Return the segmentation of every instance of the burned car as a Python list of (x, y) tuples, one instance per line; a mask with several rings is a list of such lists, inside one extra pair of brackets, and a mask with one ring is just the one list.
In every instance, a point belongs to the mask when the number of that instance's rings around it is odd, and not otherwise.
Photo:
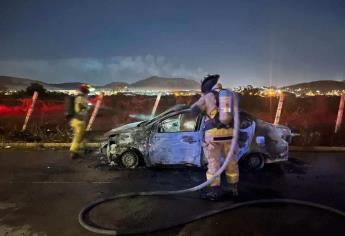
[[(105, 141), (101, 147), (101, 152), (108, 163), (120, 165), (125, 168), (135, 168), (141, 165), (150, 167), (153, 166), (182, 165), (202, 167), (206, 166), (207, 162), (203, 154), (202, 147), (203, 133), (203, 116), (193, 117), (190, 111), (190, 107), (185, 105), (177, 105), (159, 115), (149, 120), (132, 123), (113, 129), (105, 134)], [(288, 127), (280, 125), (275, 125), (258, 119), (245, 112), (240, 112), (240, 126), (239, 141), (240, 151), (237, 157), (241, 165), (251, 169), (259, 169), (263, 167), (265, 163), (284, 161), (288, 160), (288, 148), (291, 137), (291, 131)]]

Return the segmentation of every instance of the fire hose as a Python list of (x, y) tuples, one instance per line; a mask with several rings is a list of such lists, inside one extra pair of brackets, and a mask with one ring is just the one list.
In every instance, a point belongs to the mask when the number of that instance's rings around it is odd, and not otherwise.
[[(239, 113), (238, 98), (233, 92), (232, 94), (234, 105), (234, 128), (233, 137), (229, 151), (221, 167), (213, 176), (213, 177), (202, 183), (194, 187), (186, 189), (173, 191), (159, 191), (141, 192), (137, 192), (118, 194), (110, 197), (97, 199), (83, 207), (79, 214), (78, 219), (81, 226), (87, 230), (98, 234), (109, 235), (128, 235), (133, 233), (121, 231), (114, 229), (108, 229), (89, 224), (86, 219), (87, 214), (98, 205), (111, 201), (127, 198), (142, 196), (154, 196), (173, 195), (189, 193), (201, 190), (207, 186), (216, 178), (222, 174), (229, 162), (233, 157), (235, 148), (238, 142), (240, 124)], [(260, 200), (257, 200), (231, 204), (225, 206), (219, 209), (209, 211), (188, 220), (184, 224), (194, 221), (219, 213), (223, 211), (256, 204), (271, 203), (287, 203), (312, 207), (328, 211), (336, 214), (345, 217), (345, 212), (326, 206), (320, 204), (292, 199), (264, 199)], [(140, 232), (143, 233), (147, 233), (163, 229), (152, 229), (150, 232)], [(165, 228), (169, 228), (180, 225), (176, 224)]]

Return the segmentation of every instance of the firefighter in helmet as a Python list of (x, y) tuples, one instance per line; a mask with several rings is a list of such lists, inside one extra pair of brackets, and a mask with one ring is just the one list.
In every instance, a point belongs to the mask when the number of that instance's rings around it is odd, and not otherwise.
[(88, 101), (87, 97), (90, 91), (90, 86), (84, 83), (79, 86), (77, 90), (77, 94), (74, 100), (74, 114), (70, 121), (70, 126), (72, 127), (73, 131), (73, 136), (72, 143), (70, 148), (71, 158), (74, 159), (80, 158), (79, 151), (82, 145), (83, 146), (83, 140), (85, 132), (86, 126), (87, 117), (89, 109)]
[[(233, 121), (230, 125), (225, 125), (219, 121), (219, 98), (218, 96), (221, 89), (222, 91), (222, 85), (218, 81), (220, 76), (216, 74), (214, 75), (208, 75), (201, 81), (201, 89), (202, 95), (198, 101), (191, 106), (192, 112), (195, 115), (202, 113), (205, 117), (203, 126), (204, 130), (203, 148), (204, 154), (208, 162), (206, 177), (209, 180), (217, 171), (221, 165), (221, 156), (226, 157), (231, 145), (233, 130)], [(219, 176), (207, 187), (201, 192), (201, 198), (211, 200), (218, 200), (223, 197), (224, 191), (229, 192), (234, 196), (238, 196), (237, 185), (239, 178), (239, 173), (237, 160), (236, 158), (238, 154), (238, 145), (235, 149), (234, 156), (229, 162), (226, 168), (225, 174), (228, 185), (222, 189), (221, 186), (221, 180)]]

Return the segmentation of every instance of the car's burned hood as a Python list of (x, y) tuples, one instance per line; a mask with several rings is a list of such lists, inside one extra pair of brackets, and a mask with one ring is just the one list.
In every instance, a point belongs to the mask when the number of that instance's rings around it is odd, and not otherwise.
[(256, 122), (257, 124), (257, 130), (258, 134), (270, 137), (273, 140), (279, 141), (282, 137), (285, 141), (286, 140), (291, 136), (291, 130), (287, 126), (281, 125), (275, 125), (271, 123), (269, 123), (259, 119), (258, 118)]
[(147, 128), (152, 126), (138, 125), (143, 122), (133, 122), (135, 123), (130, 123), (111, 130), (105, 134), (107, 138), (107, 142), (113, 143), (116, 147), (116, 149), (113, 149), (114, 154), (119, 155), (121, 154), (130, 148), (135, 149), (141, 152), (141, 153), (145, 153), (147, 149), (146, 147), (148, 138), (150, 135), (150, 129)]
[(129, 132), (138, 128), (138, 126), (141, 122), (141, 121), (139, 122), (135, 122), (124, 125), (113, 129), (109, 131), (105, 134), (105, 136), (109, 136), (115, 134), (125, 132)]

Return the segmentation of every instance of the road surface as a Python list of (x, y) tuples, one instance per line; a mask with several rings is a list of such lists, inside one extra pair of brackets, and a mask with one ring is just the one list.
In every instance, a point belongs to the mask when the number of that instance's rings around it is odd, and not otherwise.
[[(96, 235), (81, 228), (77, 220), (78, 211), (87, 203), (98, 198), (125, 192), (155, 190), (169, 190), (185, 188), (196, 185), (204, 180), (204, 170), (190, 168), (168, 169), (111, 170), (106, 167), (98, 165), (93, 156), (82, 160), (69, 160), (68, 152), (61, 150), (44, 150), (36, 151), (14, 150), (0, 150), (0, 235), (42, 235), (63, 236), (67, 235), (80, 236)], [(249, 173), (241, 173), (240, 182), (240, 197), (234, 201), (240, 202), (249, 200), (269, 198), (290, 198), (320, 203), (340, 210), (345, 211), (345, 153), (308, 153), (296, 152), (290, 154), (290, 162), (267, 165), (261, 172)], [(345, 235), (345, 223), (343, 219), (307, 208), (290, 206), (273, 206), (246, 207), (227, 212), (188, 224), (153, 233), (153, 235), (217, 235), (247, 235), (274, 235), (278, 233), (286, 235), (304, 233), (323, 234), (326, 227), (334, 235)], [(117, 201), (101, 206), (91, 213), (91, 218), (96, 223), (110, 227), (116, 223), (118, 227), (134, 231), (174, 223), (182, 223), (186, 219), (209, 210), (216, 209), (230, 203), (225, 201), (215, 203), (199, 200), (197, 193), (182, 196), (142, 198)]]

